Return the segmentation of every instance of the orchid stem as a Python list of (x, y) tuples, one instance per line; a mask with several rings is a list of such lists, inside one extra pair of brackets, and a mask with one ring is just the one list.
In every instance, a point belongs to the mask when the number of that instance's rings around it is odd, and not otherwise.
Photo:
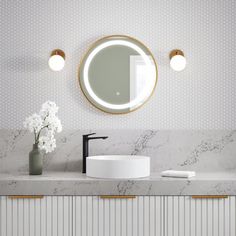
[(36, 133), (34, 129), (34, 133), (35, 143), (36, 145)]
[(43, 127), (42, 127), (38, 133), (36, 140), (38, 144), (39, 140), (39, 139), (41, 132), (43, 129), (48, 127), (48, 125)]

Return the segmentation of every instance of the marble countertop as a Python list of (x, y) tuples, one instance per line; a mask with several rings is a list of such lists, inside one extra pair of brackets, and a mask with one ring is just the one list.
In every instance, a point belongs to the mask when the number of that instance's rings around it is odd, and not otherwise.
[(46, 172), (41, 176), (30, 176), (25, 173), (19, 174), (0, 174), (0, 195), (236, 195), (236, 173), (217, 172), (211, 173), (197, 173), (196, 177), (188, 179), (170, 178), (162, 177), (157, 173), (152, 173), (150, 177), (147, 178), (126, 180), (122, 179), (96, 179), (87, 177), (84, 174), (76, 172)]

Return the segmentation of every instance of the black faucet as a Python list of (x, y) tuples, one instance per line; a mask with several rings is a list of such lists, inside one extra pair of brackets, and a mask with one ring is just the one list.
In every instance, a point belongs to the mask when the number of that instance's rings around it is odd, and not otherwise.
[(108, 137), (109, 136), (93, 137), (88, 137), (97, 133), (90, 133), (92, 134), (83, 135), (83, 166), (82, 173), (86, 173), (86, 159), (89, 155), (89, 140), (96, 139), (107, 139)]

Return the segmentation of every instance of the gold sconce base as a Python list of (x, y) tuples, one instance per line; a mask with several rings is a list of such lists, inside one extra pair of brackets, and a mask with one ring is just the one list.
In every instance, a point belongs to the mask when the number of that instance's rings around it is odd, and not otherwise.
[(169, 56), (170, 58), (170, 59), (174, 56), (179, 55), (184, 56), (184, 55), (183, 51), (182, 51), (178, 49), (175, 49), (171, 51)]
[(56, 49), (51, 52), (51, 56), (58, 55), (64, 58), (65, 61), (65, 55), (64, 51), (63, 51), (60, 49)]

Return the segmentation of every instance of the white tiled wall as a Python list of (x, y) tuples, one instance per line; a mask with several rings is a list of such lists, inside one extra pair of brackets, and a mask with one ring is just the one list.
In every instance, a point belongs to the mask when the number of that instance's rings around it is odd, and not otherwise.
[[(235, 0), (223, 1), (213, 1), (142, 0), (53, 0), (44, 1), (32, 0), (13, 1), (3, 0), (0, 3), (0, 59), (1, 65), (0, 76), (1, 128), (22, 128), (22, 122), (26, 116), (38, 110), (41, 104), (48, 99), (55, 101), (60, 107), (59, 114), (65, 129), (119, 129), (123, 128), (182, 129), (232, 129), (236, 127), (236, 43), (235, 19), (236, 5)], [(78, 67), (81, 57), (92, 42), (101, 37), (109, 34), (126, 34), (137, 38), (145, 43), (153, 52), (158, 64), (159, 72), (159, 81), (153, 98), (141, 109), (131, 114), (119, 116), (109, 115), (97, 110), (88, 103), (82, 94), (77, 82), (77, 75)], [(168, 53), (175, 48), (180, 48), (185, 52), (187, 59), (187, 67), (183, 72), (177, 73), (169, 68)], [(50, 71), (47, 62), (50, 52), (56, 48), (62, 48), (66, 53), (66, 66), (64, 70), (58, 73)]]

